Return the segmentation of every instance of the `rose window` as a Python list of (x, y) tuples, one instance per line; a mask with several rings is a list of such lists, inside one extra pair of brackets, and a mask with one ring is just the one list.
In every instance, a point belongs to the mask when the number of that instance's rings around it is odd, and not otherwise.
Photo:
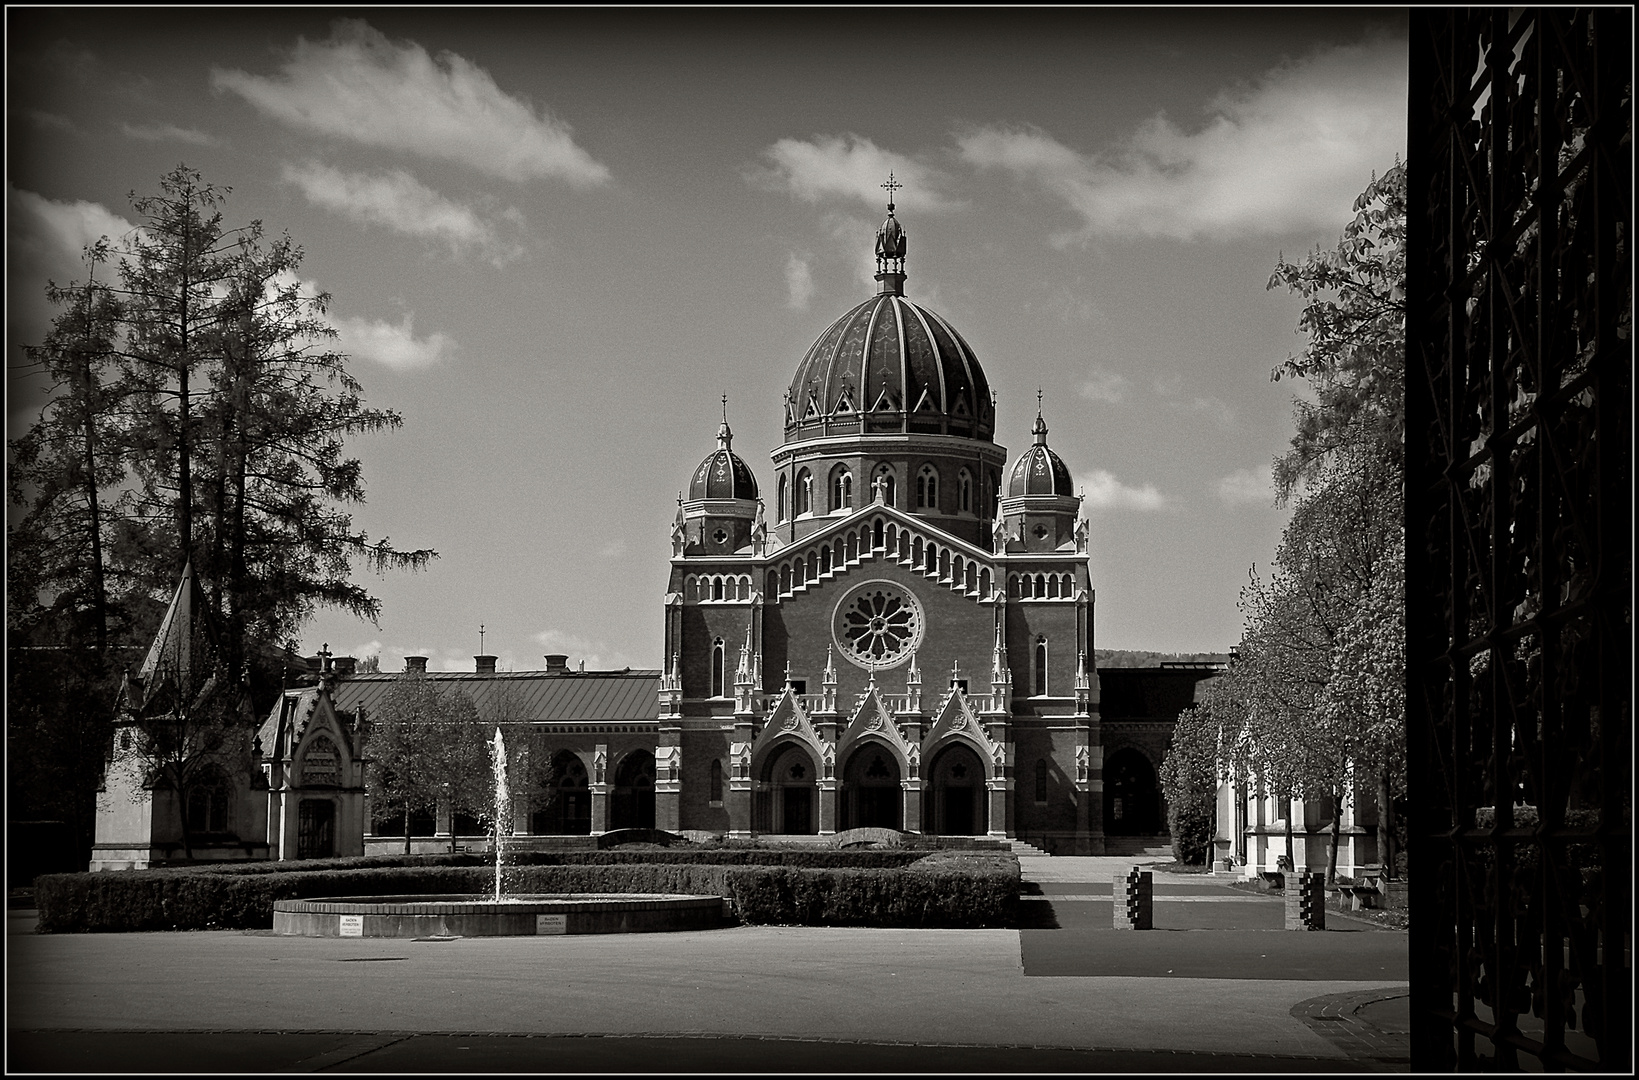
[(919, 644), (923, 635), (924, 621), (921, 608), (915, 597), (898, 585), (883, 581), (865, 583), (845, 596), (837, 608), (834, 623), (835, 639), (844, 656), (857, 665), (872, 668), (893, 667), (906, 660)]

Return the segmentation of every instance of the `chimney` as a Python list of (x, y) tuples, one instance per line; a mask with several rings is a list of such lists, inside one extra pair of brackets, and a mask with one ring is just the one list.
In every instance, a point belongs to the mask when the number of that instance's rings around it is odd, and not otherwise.
[(350, 677), (355, 673), (357, 658), (350, 656), (338, 656), (333, 659), (334, 672), (337, 677), (342, 678)]
[(546, 672), (556, 674), (568, 673), (567, 654), (546, 654), (544, 658), (546, 663)]
[(407, 656), (405, 659), (405, 671), (416, 671), (425, 673), (428, 658), (425, 656)]
[(475, 672), (481, 674), (495, 674), (497, 661), (498, 657), (494, 655), (475, 655)]

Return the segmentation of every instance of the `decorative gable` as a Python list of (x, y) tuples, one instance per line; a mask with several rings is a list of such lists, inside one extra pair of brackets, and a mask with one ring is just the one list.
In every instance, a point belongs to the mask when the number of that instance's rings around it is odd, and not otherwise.
[(1003, 752), (1003, 747), (990, 739), (963, 692), (958, 688), (952, 688), (945, 697), (923, 743), (923, 754), (931, 756), (940, 743), (953, 739), (965, 740), (981, 753), (984, 760), (995, 763), (998, 754)]
[(838, 745), (839, 756), (845, 757), (849, 749), (861, 739), (875, 736), (895, 747), (903, 758), (909, 759), (911, 745), (904, 740), (891, 712), (881, 698), (873, 682), (866, 691), (851, 714)]
[(824, 759), (826, 747), (793, 690), (788, 685), (751, 746), (751, 759), (756, 762), (762, 761), (772, 744), (783, 738), (793, 738), (805, 744), (813, 752), (816, 762)]

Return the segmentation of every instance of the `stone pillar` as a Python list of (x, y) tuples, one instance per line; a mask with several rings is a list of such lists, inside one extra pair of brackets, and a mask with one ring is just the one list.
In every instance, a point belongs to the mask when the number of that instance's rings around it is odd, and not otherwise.
[(1140, 867), (1135, 865), (1127, 872), (1114, 875), (1112, 886), (1113, 912), (1113, 927), (1119, 930), (1147, 930), (1153, 928), (1153, 878), (1151, 873), (1142, 871)]
[(589, 785), (591, 800), (591, 834), (596, 835), (609, 830), (609, 805), (611, 790), (607, 775), (608, 757), (608, 746), (604, 743), (597, 743), (594, 748), (593, 767)]
[[(681, 826), (681, 747), (674, 743), (667, 745), (668, 735), (662, 735), (662, 743), (656, 749), (655, 818), (654, 824), (657, 829), (675, 833)], [(669, 738), (677, 738), (674, 733)]]
[(1293, 872), (1287, 875), (1284, 898), (1285, 906), (1285, 919), (1284, 926), (1286, 930), (1325, 930), (1325, 899), (1324, 876), (1320, 874), (1301, 874)]
[(528, 798), (523, 795), (513, 795), (512, 800), (512, 814), (511, 833), (515, 836), (529, 835), (530, 828)]
[(725, 807), (729, 822), (728, 836), (732, 838), (749, 838), (752, 834), (752, 781), (748, 778), (733, 777), (729, 780), (725, 803)]
[(836, 833), (839, 787), (839, 782), (834, 778), (826, 778), (818, 781), (818, 834), (829, 835)]
[(918, 779), (901, 780), (902, 794), (902, 829), (907, 832), (922, 832), (921, 816), (922, 802), (922, 781)]
[(1012, 818), (1012, 782), (1006, 779), (986, 781), (988, 797), (988, 835), (997, 838), (1008, 838), (1014, 836), (1014, 824)]

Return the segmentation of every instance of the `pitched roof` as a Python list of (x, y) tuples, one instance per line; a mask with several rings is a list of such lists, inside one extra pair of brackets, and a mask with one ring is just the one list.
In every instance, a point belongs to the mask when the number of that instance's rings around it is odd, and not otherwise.
[[(481, 717), (489, 722), (502, 707), (515, 703), (515, 718), (520, 721), (545, 722), (642, 722), (658, 720), (660, 671), (646, 669), (614, 672), (539, 671), (484, 673), (460, 672), (429, 672), (425, 677), (446, 691), (457, 690), (471, 697)], [(377, 709), (399, 673), (368, 673), (337, 679), (331, 684), (330, 693), (336, 709), (355, 714), (361, 707), (367, 714)], [(513, 703), (504, 700), (510, 693)]]

